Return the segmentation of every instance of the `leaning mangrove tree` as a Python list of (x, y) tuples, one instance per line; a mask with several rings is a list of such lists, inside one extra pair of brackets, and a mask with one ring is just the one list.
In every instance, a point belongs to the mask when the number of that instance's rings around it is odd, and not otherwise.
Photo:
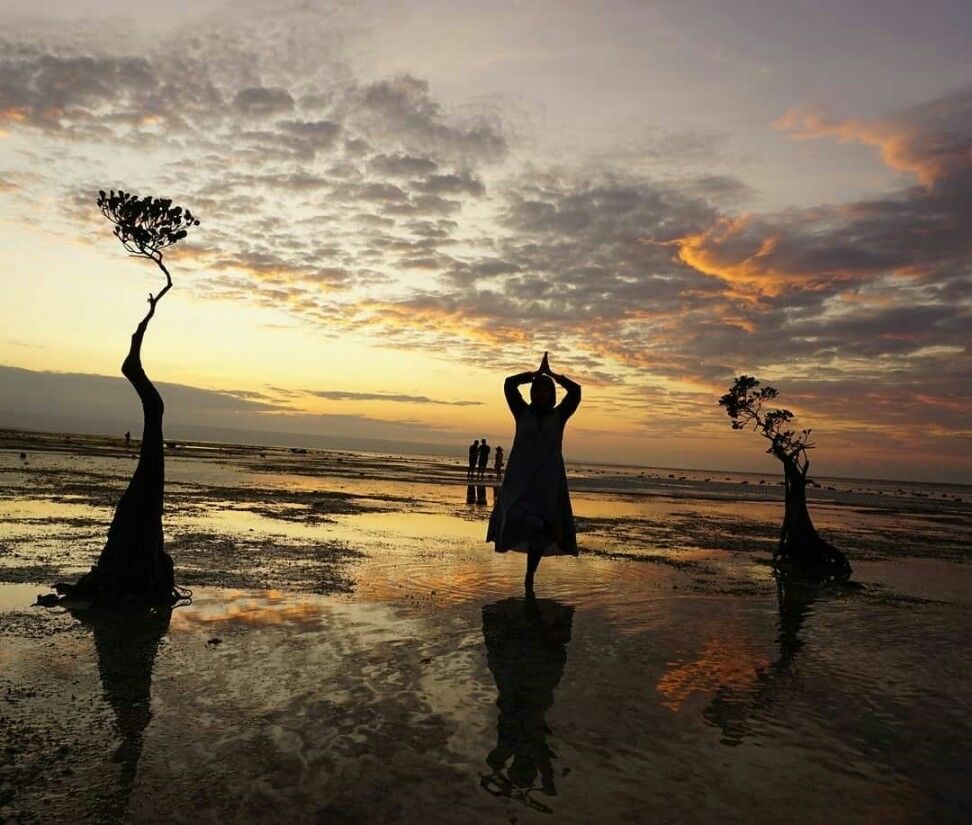
[(113, 232), (129, 255), (152, 261), (165, 277), (165, 284), (157, 294), (149, 294), (147, 313), (138, 324), (131, 338), (130, 349), (120, 369), (141, 400), (144, 423), (137, 466), (126, 490), (117, 504), (104, 547), (96, 564), (74, 584), (60, 583), (54, 586), (59, 594), (100, 603), (127, 602), (171, 604), (184, 595), (175, 584), (172, 559), (165, 551), (162, 520), (164, 483), (163, 399), (142, 368), (141, 355), (143, 338), (159, 303), (172, 287), (172, 279), (163, 261), (163, 251), (187, 236), (188, 230), (200, 224), (190, 211), (173, 205), (171, 200), (112, 191), (100, 191), (97, 203), (102, 213), (113, 225)]
[(817, 533), (808, 510), (806, 494), (810, 462), (807, 452), (814, 448), (810, 428), (797, 431), (788, 427), (795, 416), (790, 410), (777, 408), (767, 409), (768, 404), (777, 398), (779, 392), (774, 387), (760, 384), (757, 379), (745, 375), (737, 377), (732, 386), (718, 403), (725, 408), (735, 430), (751, 428), (770, 442), (768, 452), (782, 463), (784, 472), (785, 510), (779, 543), (774, 554), (774, 564), (781, 572), (815, 580), (846, 580), (852, 572), (847, 557)]

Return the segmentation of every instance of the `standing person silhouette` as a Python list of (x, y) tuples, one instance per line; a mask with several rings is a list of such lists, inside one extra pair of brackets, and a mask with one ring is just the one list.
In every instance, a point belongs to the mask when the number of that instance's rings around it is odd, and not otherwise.
[[(567, 377), (551, 372), (546, 352), (538, 371), (509, 376), (503, 385), (506, 400), (516, 422), (515, 435), (499, 497), (491, 516), (486, 540), (494, 542), (496, 552), (518, 551), (527, 553), (525, 588), (528, 597), (534, 597), (534, 577), (542, 556), (577, 555), (576, 536), (562, 451), (563, 432), (567, 421), (580, 405), (582, 388)], [(531, 383), (529, 405), (522, 399), (518, 386)], [(565, 398), (555, 407), (556, 396), (554, 381), (565, 389)]]
[(497, 446), (494, 453), (495, 455), (495, 461), (494, 465), (495, 479), (498, 482), (502, 480), (504, 463), (504, 451), (502, 446)]
[(487, 444), (487, 440), (483, 438), (480, 443), (478, 450), (478, 478), (483, 480), (488, 463), (491, 447)]
[(477, 464), (479, 451), (479, 440), (477, 439), (468, 447), (468, 471), (467, 475), (469, 480), (473, 479)]

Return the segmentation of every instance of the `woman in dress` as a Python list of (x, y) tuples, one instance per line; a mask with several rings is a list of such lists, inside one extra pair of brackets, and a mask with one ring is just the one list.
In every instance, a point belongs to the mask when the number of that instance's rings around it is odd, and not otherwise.
[[(568, 419), (576, 410), (581, 400), (581, 387), (564, 376), (550, 371), (546, 353), (537, 372), (526, 372), (507, 378), (504, 385), (505, 396), (516, 423), (515, 435), (499, 497), (490, 518), (486, 541), (494, 541), (496, 552), (518, 551), (527, 553), (525, 588), (528, 596), (534, 596), (534, 575), (542, 556), (577, 555), (576, 536), (562, 452), (563, 431)], [(517, 387), (530, 383), (530, 404), (524, 401)], [(565, 398), (557, 406), (554, 381), (565, 390)]]

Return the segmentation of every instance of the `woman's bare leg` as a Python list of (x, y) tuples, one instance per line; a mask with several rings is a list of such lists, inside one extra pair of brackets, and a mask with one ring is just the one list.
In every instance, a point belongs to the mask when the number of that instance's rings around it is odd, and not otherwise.
[(526, 595), (529, 599), (534, 597), (534, 576), (542, 557), (543, 549), (543, 541), (540, 536), (530, 542), (527, 559), (527, 567), (525, 581), (525, 587)]

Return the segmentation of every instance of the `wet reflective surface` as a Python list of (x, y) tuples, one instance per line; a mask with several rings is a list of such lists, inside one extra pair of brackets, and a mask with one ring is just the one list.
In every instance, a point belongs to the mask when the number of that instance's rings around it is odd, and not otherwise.
[[(0, 820), (52, 822), (685, 822), (908, 823), (969, 821), (972, 803), (965, 770), (972, 759), (972, 576), (958, 549), (967, 529), (934, 515), (951, 544), (930, 539), (926, 556), (899, 554), (871, 543), (854, 563), (861, 590), (779, 588), (765, 564), (761, 529), (772, 535), (775, 504), (577, 494), (578, 515), (590, 520), (583, 556), (542, 562), (536, 603), (520, 599), (524, 559), (494, 554), (482, 540), (489, 508), (463, 484), (313, 478), (274, 470), (275, 485), (249, 496), (265, 477), (186, 461), (175, 473), (171, 525), (177, 568), (216, 578), (196, 586), (193, 603), (164, 614), (105, 616), (30, 607), (40, 589), (21, 573), (82, 568), (99, 548), (104, 492), (119, 460), (85, 457), (78, 471), (57, 467), (59, 489), (8, 485), (0, 501), (0, 562), (9, 583), (0, 584)], [(880, 527), (886, 543), (911, 546), (927, 511), (862, 514), (857, 540)], [(219, 584), (226, 572), (271, 586), (228, 588)], [(853, 509), (833, 511), (850, 523)]]
[(533, 607), (517, 597), (466, 602), (360, 601), (347, 596), (302, 596), (262, 591), (212, 591), (157, 621), (102, 624), (55, 611), (20, 618), (20, 635), (47, 622), (41, 639), (13, 638), (17, 625), (8, 620), (0, 647), (5, 734), (20, 751), (11, 767), (17, 804), (48, 812), (48, 821), (74, 821), (79, 806), (92, 817), (123, 810), (123, 821), (309, 821), (327, 815), (334, 821), (491, 821), (512, 815), (525, 822), (551, 809), (559, 822), (651, 820), (816, 822), (833, 817), (833, 797), (841, 799), (841, 822), (961, 821), (972, 800), (965, 778), (972, 702), (968, 612), (948, 605), (891, 604), (856, 594), (782, 594), (771, 598), (662, 593), (643, 599), (640, 612), (620, 609), (632, 596), (607, 604), (574, 590), (575, 604), (542, 598)]

